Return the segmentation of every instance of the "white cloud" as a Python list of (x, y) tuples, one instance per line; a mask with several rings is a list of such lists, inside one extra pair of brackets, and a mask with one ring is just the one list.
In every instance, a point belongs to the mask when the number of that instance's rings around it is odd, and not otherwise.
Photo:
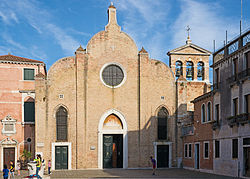
[(65, 33), (62, 29), (53, 24), (48, 24), (46, 25), (46, 29), (48, 29), (54, 36), (57, 41), (57, 42), (61, 47), (67, 54), (72, 54), (80, 44), (80, 43), (75, 40), (70, 36)]
[(19, 23), (18, 18), (17, 18), (15, 13), (13, 11), (9, 11), (7, 12), (6, 10), (0, 9), (0, 16), (2, 19), (4, 23), (9, 25), (12, 24), (12, 21), (16, 22), (14, 23)]
[(223, 45), (223, 41), (225, 40), (225, 31), (229, 28), (228, 35), (228, 39), (229, 39), (238, 34), (238, 24), (237, 20), (230, 17), (221, 17), (219, 13), (222, 7), (221, 7), (216, 3), (200, 3), (199, 1), (189, 0), (181, 0), (181, 12), (178, 17), (173, 26), (172, 31), (173, 35), (172, 44), (174, 48), (178, 47), (184, 44), (187, 37), (186, 26), (189, 25), (191, 29), (190, 36), (193, 43), (198, 45), (211, 51), (212, 51), (213, 47), (213, 40), (216, 40), (217, 47)]
[[(52, 19), (53, 19), (51, 13), (46, 10), (41, 8), (39, 3), (38, 1), (28, 0), (20, 0), (18, 1), (5, 1), (6, 5), (6, 7), (12, 7), (18, 15), (25, 19), (31, 27), (35, 29), (39, 34), (43, 34), (43, 36), (52, 36), (55, 42), (60, 45), (60, 46), (64, 53), (64, 55), (72, 55), (80, 43), (76, 40), (70, 35), (69, 35), (67, 31), (54, 23)], [(6, 19), (5, 21), (9, 20), (7, 19), (12, 19), (17, 21), (16, 15), (15, 13), (11, 13), (7, 16), (2, 17)], [(0, 11), (2, 7), (4, 6), (0, 6)]]
[(146, 0), (120, 0), (115, 3), (116, 8), (117, 6), (117, 11), (121, 11), (121, 13), (124, 13), (125, 20), (120, 24), (123, 30), (131, 36), (135, 41), (140, 50), (143, 45), (147, 51), (148, 51), (152, 58), (165, 59), (166, 55), (164, 47), (164, 41), (165, 33), (168, 22), (168, 13), (171, 7), (170, 2), (161, 0), (156, 1)]

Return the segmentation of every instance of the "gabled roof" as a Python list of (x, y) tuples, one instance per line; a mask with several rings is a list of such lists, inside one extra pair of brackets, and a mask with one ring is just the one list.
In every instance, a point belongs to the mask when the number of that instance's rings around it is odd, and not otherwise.
[(20, 62), (35, 63), (40, 63), (44, 64), (44, 62), (36, 60), (26, 58), (22, 57), (15, 56), (10, 54), (6, 55), (4, 55), (0, 56), (0, 63), (1, 61), (4, 62), (2, 61), (7, 62), (7, 61), (10, 62)]
[[(192, 42), (187, 42), (186, 44), (182, 46), (172, 50), (167, 53), (167, 55), (177, 54), (178, 55), (187, 55), (191, 54), (202, 55), (206, 55), (204, 56), (208, 55), (208, 56), (212, 54), (211, 52), (194, 44), (190, 43)], [(196, 50), (198, 52), (196, 53), (191, 53), (183, 52), (184, 48), (185, 49), (188, 48), (192, 48)]]

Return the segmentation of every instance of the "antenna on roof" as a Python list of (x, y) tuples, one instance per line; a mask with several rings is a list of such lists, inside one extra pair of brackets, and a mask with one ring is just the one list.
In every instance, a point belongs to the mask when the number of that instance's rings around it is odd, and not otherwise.
[(215, 52), (215, 40), (213, 40), (214, 54)]
[(241, 13), (240, 26), (240, 35), (241, 37), (242, 25), (242, 0), (241, 1)]
[(227, 41), (227, 29), (226, 32), (226, 46), (228, 42)]

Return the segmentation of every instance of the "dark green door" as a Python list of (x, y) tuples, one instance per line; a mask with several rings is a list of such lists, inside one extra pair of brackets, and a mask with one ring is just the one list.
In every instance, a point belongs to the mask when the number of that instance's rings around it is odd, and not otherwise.
[(168, 162), (169, 164), (169, 145), (157, 145), (157, 168), (164, 168), (169, 167)]
[(112, 168), (112, 157), (113, 141), (113, 136), (111, 135), (104, 135), (103, 138), (103, 168)]
[(58, 169), (68, 169), (68, 146), (56, 146), (55, 149), (55, 167), (56, 171)]

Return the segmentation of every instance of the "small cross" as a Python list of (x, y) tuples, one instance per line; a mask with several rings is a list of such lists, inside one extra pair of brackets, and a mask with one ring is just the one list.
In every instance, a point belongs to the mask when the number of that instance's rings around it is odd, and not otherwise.
[(187, 29), (188, 35), (189, 38), (189, 33), (191, 29), (190, 28), (188, 24), (186, 31)]

